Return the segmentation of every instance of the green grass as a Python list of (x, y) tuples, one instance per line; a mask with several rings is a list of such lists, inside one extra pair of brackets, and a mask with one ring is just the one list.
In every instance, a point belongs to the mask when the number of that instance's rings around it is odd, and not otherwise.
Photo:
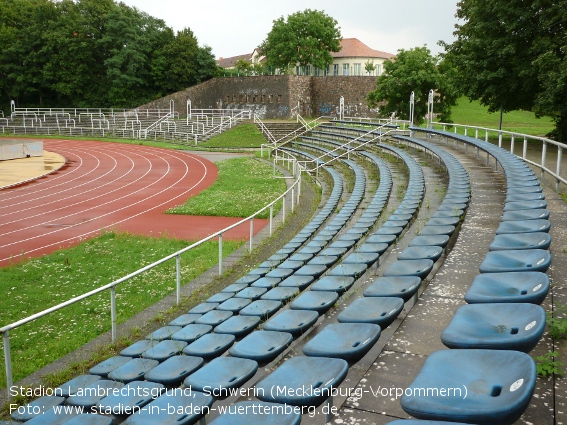
[[(216, 162), (219, 172), (217, 180), (208, 188), (197, 195), (188, 199), (184, 204), (169, 210), (168, 213), (178, 214), (213, 216), (248, 217), (282, 194), (286, 189), (285, 180), (273, 178), (273, 170), (271, 165), (250, 157), (239, 157)], [(257, 217), (262, 218), (269, 218), (269, 209)], [(274, 213), (279, 210), (281, 203), (277, 203), (274, 208)]]
[[(3, 326), (34, 314), (113, 281), (191, 244), (191, 242), (163, 237), (157, 238), (110, 232), (69, 249), (61, 250), (49, 255), (0, 269), (0, 292), (3, 296), (0, 302), (0, 324)], [(76, 349), (110, 329), (110, 294), (106, 291), (11, 331), (10, 338), (14, 380), (18, 380)], [(118, 322), (123, 322), (166, 296), (175, 290), (176, 282), (175, 260), (172, 260), (118, 286), (116, 290), (117, 300)], [(182, 283), (186, 283), (218, 263), (218, 241), (210, 241), (182, 255), (181, 264)], [(225, 240), (222, 245), (225, 256), (240, 246), (243, 242)], [(3, 366), (0, 370), (0, 388), (6, 386), (5, 371)], [(2, 347), (0, 355), (4, 355)]]
[(255, 125), (251, 123), (243, 123), (223, 133), (216, 136), (205, 142), (199, 143), (198, 147), (231, 148), (259, 148), (262, 144), (267, 143), (265, 138)]
[[(459, 124), (463, 124), (498, 129), (499, 121), (499, 112), (495, 113), (489, 113), (488, 108), (481, 105), (479, 101), (470, 102), (467, 97), (461, 97), (458, 101), (457, 106), (453, 107), (451, 117), (454, 123)], [(536, 118), (534, 113), (527, 111), (513, 111), (508, 113), (503, 114), (503, 119), (502, 130), (510, 131), (538, 136), (544, 136), (555, 127), (550, 117)]]

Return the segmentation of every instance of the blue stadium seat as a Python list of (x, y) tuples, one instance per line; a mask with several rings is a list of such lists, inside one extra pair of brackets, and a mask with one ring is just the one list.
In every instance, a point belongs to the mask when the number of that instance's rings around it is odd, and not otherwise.
[(169, 387), (180, 384), (185, 378), (203, 365), (204, 362), (203, 358), (183, 355), (177, 355), (170, 358), (149, 371), (143, 377), (148, 381), (159, 383)]
[(507, 272), (512, 272), (537, 271), (546, 272), (551, 263), (551, 255), (548, 250), (536, 249), (528, 249), (524, 250), (513, 250), (491, 251), (487, 254), (479, 267), (480, 273)]
[(112, 371), (108, 374), (108, 378), (119, 382), (128, 383), (136, 380), (140, 380), (144, 375), (147, 372), (159, 364), (157, 360), (138, 358), (134, 358), (129, 362)]
[(404, 303), (403, 298), (393, 297), (361, 297), (356, 299), (336, 317), (340, 323), (369, 323), (378, 325), (383, 329), (390, 325), (397, 317), (403, 309)]
[(264, 321), (268, 318), (281, 308), (282, 304), (280, 301), (266, 300), (258, 300), (253, 302), (249, 305), (240, 311), (240, 315), (245, 316), (256, 316), (261, 317)]
[(98, 364), (90, 369), (89, 373), (94, 375), (98, 375), (104, 378), (111, 372), (117, 368), (129, 362), (133, 358), (125, 356), (114, 356)]
[(81, 388), (83, 388), (101, 379), (101, 377), (92, 373), (87, 375), (81, 375), (74, 378), (57, 387), (56, 394), (64, 397), (68, 397), (74, 394)]
[(302, 334), (305, 330), (309, 329), (318, 320), (319, 316), (316, 311), (308, 310), (293, 310), (283, 310), (263, 324), (263, 329), (267, 331), (272, 331), (287, 332), (296, 337)]
[(152, 340), (144, 339), (137, 342), (127, 347), (120, 352), (120, 356), (135, 357), (140, 357), (144, 352), (153, 347), (157, 345), (161, 340)]
[(432, 260), (426, 259), (421, 259), (417, 260), (398, 260), (390, 265), (383, 273), (383, 276), (418, 276), (423, 279), (430, 273), (432, 269), (434, 264)]
[(523, 303), (541, 304), (545, 298), (550, 288), (550, 282), (549, 278), (545, 273), (539, 272), (508, 272), (504, 273), (488, 273), (477, 275), (469, 289), (465, 295), (465, 301), (470, 304), (475, 303)]
[(439, 246), (412, 246), (414, 247), (409, 247), (403, 250), (397, 257), (398, 260), (428, 259), (435, 261), (440, 258), (443, 252), (443, 248)]
[(147, 350), (143, 353), (141, 357), (156, 360), (161, 362), (175, 355), (180, 354), (187, 344), (187, 342), (174, 340), (163, 340), (153, 347)]
[(326, 326), (303, 346), (303, 352), (306, 356), (317, 357), (325, 357), (340, 358), (350, 362), (355, 362), (362, 358), (372, 347), (379, 337), (381, 332), (381, 327), (375, 324), (361, 323), (339, 323), (335, 324), (330, 324)]
[(190, 324), (183, 328), (171, 336), (175, 340), (184, 341), (190, 343), (201, 337), (203, 335), (210, 332), (214, 328), (210, 325), (198, 324)]
[(293, 339), (291, 333), (276, 331), (263, 330), (252, 332), (230, 348), (229, 353), (232, 356), (250, 359), (262, 363), (269, 362), (273, 360), (289, 346)]
[(280, 287), (293, 287), (298, 289), (301, 291), (308, 287), (314, 280), (314, 276), (298, 276), (294, 275), (287, 278), (277, 285)]
[[(269, 375), (255, 385), (257, 396), (260, 400), (268, 402), (283, 403), (295, 406), (319, 406), (332, 395), (332, 389), (337, 388), (347, 375), (348, 364), (345, 360), (330, 358), (294, 356), (282, 364)], [(288, 390), (276, 392), (275, 388), (285, 388)], [(311, 391), (301, 391), (302, 387), (312, 389)]]
[[(420, 419), (454, 421), (472, 423), (483, 425), (511, 425), (518, 419), (527, 407), (535, 387), (537, 374), (534, 360), (527, 354), (515, 351), (491, 350), (443, 350), (432, 353), (426, 360), (424, 365), (412, 384), (405, 390), (401, 400), (402, 408), (409, 414)], [(423, 392), (428, 388), (439, 389), (439, 391)]]
[(237, 388), (246, 382), (254, 375), (258, 368), (258, 363), (252, 360), (241, 358), (225, 356), (216, 358), (192, 374), (187, 377), (184, 381), (185, 386), (197, 391), (206, 391), (216, 398), (223, 398), (230, 395), (228, 391), (232, 388)]
[(233, 311), (223, 310), (213, 310), (207, 313), (206, 313), (201, 317), (195, 321), (196, 324), (209, 325), (215, 327), (229, 318), (233, 315)]
[(374, 280), (374, 282), (362, 293), (366, 297), (397, 297), (402, 298), (405, 303), (418, 291), (422, 280), (417, 276), (391, 276), (389, 277), (380, 277)]
[(339, 297), (339, 293), (332, 291), (306, 291), (289, 304), (290, 308), (296, 310), (312, 310), (322, 314), (331, 308), (335, 304)]
[(533, 220), (503, 221), (499, 225), (496, 231), (496, 235), (505, 234), (529, 233), (540, 232), (549, 232), (551, 225), (548, 220), (535, 219)]
[(537, 249), (549, 249), (551, 242), (551, 237), (548, 233), (542, 232), (536, 232), (534, 233), (524, 233), (504, 234), (496, 235), (489, 247), (489, 251), (510, 250)]
[(170, 322), (169, 323), (170, 326), (178, 326), (183, 327), (193, 323), (200, 317), (203, 316), (200, 314), (183, 314), (178, 317)]
[(244, 298), (235, 297), (227, 300), (220, 304), (217, 308), (217, 310), (228, 311), (236, 314), (243, 308), (250, 304), (253, 300)]
[[(11, 418), (16, 421), (21, 421), (23, 422), (28, 421), (35, 417), (36, 417), (49, 410), (55, 406), (60, 406), (65, 402), (65, 398), (57, 396), (43, 396), (25, 405), (25, 409), (17, 409), (11, 414)], [(94, 383), (88, 386), (90, 387), (97, 384), (101, 380)]]
[(336, 276), (328, 275), (321, 278), (310, 287), (311, 291), (333, 291), (341, 294), (347, 291), (354, 283), (355, 279), (350, 276)]
[(234, 334), (210, 333), (205, 335), (204, 335), (186, 347), (183, 351), (185, 355), (199, 357), (206, 359), (217, 357), (226, 351), (234, 342), (236, 338)]
[(261, 318), (256, 316), (244, 316), (236, 315), (238, 316), (233, 316), (224, 322), (217, 326), (214, 330), (215, 333), (229, 334), (233, 335), (238, 338), (239, 338), (251, 332), (258, 326), (261, 321)]
[(523, 351), (527, 353), (533, 349), (542, 337), (546, 323), (545, 311), (538, 305), (527, 303), (492, 303), (488, 304), (470, 304), (459, 307), (450, 323), (440, 336), (442, 341), (448, 348), (480, 348)]
[(124, 387), (125, 384), (117, 381), (102, 379), (92, 384), (88, 385), (82, 393), (78, 393), (67, 398), (66, 404), (73, 406), (81, 406), (89, 409), (94, 406), (110, 391)]

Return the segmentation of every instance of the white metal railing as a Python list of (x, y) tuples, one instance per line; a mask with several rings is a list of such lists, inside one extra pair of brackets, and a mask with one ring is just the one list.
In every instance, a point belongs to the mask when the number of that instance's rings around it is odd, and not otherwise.
[(168, 121), (170, 117), (171, 119), (173, 114), (171, 112), (159, 118), (158, 120), (151, 124), (143, 130), (141, 131), (140, 136), (141, 138), (146, 139), (147, 137), (148, 132), (161, 125), (162, 122), (167, 121)]
[[(345, 156), (349, 158), (351, 152), (355, 152), (361, 148), (382, 138), (399, 130), (391, 129), (383, 133), (377, 134), (371, 131), (355, 138), (329, 151), (324, 153), (317, 158), (303, 161), (299, 161), (299, 166), (306, 172), (310, 173), (314, 172), (318, 176), (318, 169), (336, 160)], [(340, 150), (346, 150), (341, 153), (337, 153), (335, 157), (333, 157), (325, 162), (320, 159), (334, 153)], [(314, 163), (315, 167), (310, 169), (306, 164)], [(353, 144), (357, 144), (353, 147), (349, 147)], [(371, 139), (366, 140), (367, 136)]]
[[(498, 146), (502, 148), (505, 135), (510, 138), (510, 152), (522, 159), (526, 162), (540, 169), (541, 173), (541, 180), (543, 181), (546, 173), (550, 175), (555, 181), (555, 191), (559, 194), (561, 182), (567, 186), (567, 178), (562, 175), (563, 169), (562, 165), (564, 152), (567, 148), (567, 145), (547, 138), (509, 131), (488, 128), (484, 127), (440, 122), (434, 122), (430, 125), (440, 127), (446, 132), (447, 127), (453, 127), (455, 134), (460, 128), (467, 137), (469, 132), (474, 132), (474, 137), (479, 140), (479, 135), (484, 137), (484, 141), (489, 142), (489, 135), (497, 136), (498, 140)], [(539, 162), (533, 159), (528, 158), (528, 147), (531, 141), (537, 143), (538, 150), (541, 146), (541, 158)], [(521, 144), (522, 150), (521, 155), (514, 152), (517, 140)], [(547, 149), (551, 146), (556, 147), (556, 155), (552, 155)], [(547, 166), (555, 158), (555, 170)]]
[(299, 202), (301, 194), (301, 178), (303, 170), (295, 160), (293, 170), (296, 180), (286, 191), (271, 202), (253, 214), (187, 247), (101, 287), (30, 316), (4, 326), (0, 330), (3, 336), (7, 389), (13, 386), (12, 363), (10, 349), (10, 340), (9, 335), (10, 331), (35, 320), (50, 314), (105, 291), (110, 290), (111, 335), (113, 344), (117, 339), (117, 319), (116, 286), (160, 265), (173, 259), (176, 259), (176, 302), (179, 306), (181, 302), (181, 255), (186, 252), (210, 240), (218, 237), (219, 243), (219, 275), (223, 274), (223, 255), (222, 242), (224, 233), (245, 223), (250, 222), (250, 229), (249, 250), (251, 251), (253, 247), (254, 217), (269, 209), (269, 235), (273, 234), (273, 220), (274, 206), (278, 201), (282, 200), (282, 224), (285, 220), (286, 208), (286, 197), (290, 197), (292, 213)]
[(253, 119), (254, 124), (255, 124), (259, 125), (260, 129), (260, 130), (265, 136), (268, 140), (268, 142), (273, 144), (277, 143), (275, 138), (270, 131), (265, 125), (259, 116), (255, 113), (254, 112)]

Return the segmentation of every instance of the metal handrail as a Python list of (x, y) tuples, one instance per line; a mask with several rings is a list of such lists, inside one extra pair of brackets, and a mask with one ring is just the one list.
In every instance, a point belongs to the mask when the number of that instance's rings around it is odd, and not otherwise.
[(110, 283), (30, 316), (4, 326), (0, 328), (3, 337), (7, 387), (8, 389), (13, 386), (12, 366), (10, 351), (9, 332), (23, 325), (107, 290), (111, 290), (111, 335), (113, 344), (117, 339), (117, 320), (115, 287), (120, 284), (174, 258), (176, 259), (176, 303), (179, 307), (181, 300), (181, 254), (186, 252), (214, 238), (219, 237), (219, 275), (223, 274), (222, 253), (222, 239), (224, 233), (249, 221), (250, 225), (250, 237), (249, 248), (251, 252), (253, 245), (254, 218), (269, 208), (270, 213), (269, 224), (269, 234), (272, 236), (273, 206), (282, 199), (283, 221), (285, 221), (286, 195), (291, 194), (291, 211), (293, 212), (295, 205), (299, 203), (301, 192), (301, 175), (304, 170), (295, 162), (293, 168), (296, 180), (286, 191), (271, 202), (253, 214), (225, 228), (198, 241), (187, 247), (167, 256)]
[(171, 112), (161, 117), (156, 121), (151, 124), (143, 130), (142, 131), (141, 133), (143, 133), (143, 138), (146, 139), (147, 137), (148, 132), (152, 130), (162, 123), (163, 122), (169, 119), (170, 117), (173, 118), (173, 114)]
[[(560, 183), (567, 185), (567, 179), (561, 176), (562, 168), (562, 160), (563, 150), (567, 148), (566, 144), (552, 140), (548, 138), (510, 131), (489, 128), (485, 127), (461, 124), (437, 122), (432, 122), (432, 126), (442, 126), (444, 132), (449, 125), (453, 127), (456, 134), (458, 128), (464, 128), (464, 135), (466, 137), (469, 129), (476, 131), (474, 138), (479, 139), (479, 133), (484, 132), (484, 140), (489, 143), (489, 133), (498, 134), (498, 146), (502, 148), (503, 136), (507, 135), (511, 137), (510, 152), (513, 154), (541, 170), (541, 180), (543, 180), (546, 172), (555, 179), (555, 191), (559, 194)], [(528, 141), (531, 140), (541, 143), (542, 151), (541, 159), (540, 163), (527, 158)], [(548, 144), (557, 147), (557, 161), (555, 171), (546, 167)], [(522, 155), (517, 155), (514, 151), (516, 138), (522, 139)]]
[[(299, 161), (299, 165), (307, 172), (315, 172), (317, 175), (319, 168), (329, 164), (336, 160), (345, 156), (349, 157), (351, 152), (355, 152), (359, 149), (393, 132), (399, 131), (396, 129), (391, 129), (389, 130), (361, 143), (360, 141), (360, 139), (369, 135), (370, 134), (375, 134), (372, 130), (365, 134), (349, 141), (340, 146), (313, 159), (301, 161)], [(360, 143), (351, 149), (347, 149), (345, 152), (341, 153), (325, 162), (321, 161), (321, 158), (344, 148), (355, 142)], [(315, 162), (315, 168), (311, 169), (307, 168), (307, 164)]]

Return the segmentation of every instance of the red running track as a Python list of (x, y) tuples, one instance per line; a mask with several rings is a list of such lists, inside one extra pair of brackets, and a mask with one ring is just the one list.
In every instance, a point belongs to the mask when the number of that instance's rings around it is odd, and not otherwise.
[[(51, 174), (23, 185), (0, 190), (0, 268), (19, 261), (23, 258), (36, 257), (76, 244), (85, 239), (96, 236), (104, 229), (112, 229), (134, 233), (157, 236), (165, 234), (187, 240), (198, 240), (238, 222), (239, 218), (170, 215), (163, 213), (203, 190), (214, 182), (218, 174), (216, 166), (204, 158), (185, 152), (141, 146), (106, 142), (59, 140), (44, 140), (44, 149), (62, 155), (66, 160), (65, 166)], [(226, 238), (240, 239), (249, 238), (250, 226), (246, 223), (224, 234)], [(255, 220), (254, 229), (256, 233), (266, 224), (266, 220)]]

